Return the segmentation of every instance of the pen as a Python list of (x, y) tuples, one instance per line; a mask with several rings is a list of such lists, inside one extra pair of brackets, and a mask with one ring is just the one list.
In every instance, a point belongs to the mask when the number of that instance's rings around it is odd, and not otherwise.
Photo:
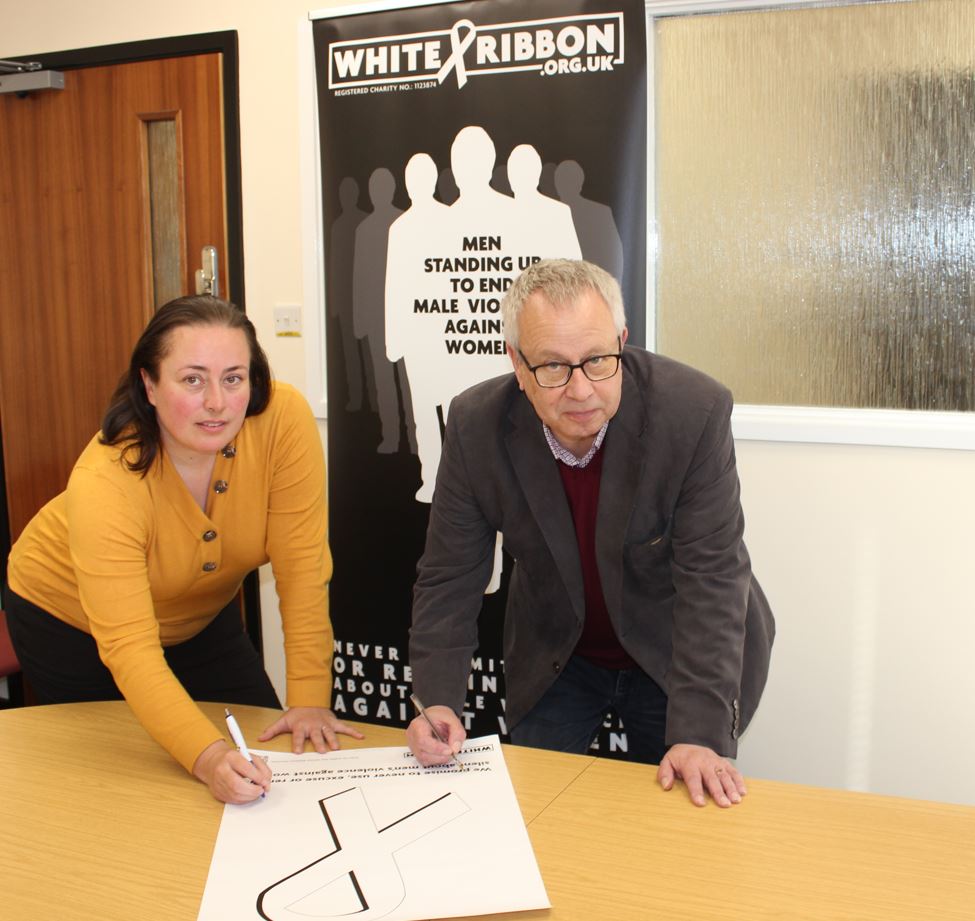
[[(240, 728), (235, 718), (229, 709), (225, 707), (225, 717), (229, 732), (240, 753), (246, 760), (252, 764), (254, 763), (253, 758), (249, 751)], [(266, 793), (262, 792), (260, 797), (265, 798)]]
[[(444, 744), (448, 744), (430, 718), (423, 705), (415, 694), (411, 693), (410, 698), (418, 712), (428, 724), (437, 740)], [(463, 763), (458, 759), (457, 755), (452, 752), (451, 757), (458, 766), (460, 770), (465, 770)]]

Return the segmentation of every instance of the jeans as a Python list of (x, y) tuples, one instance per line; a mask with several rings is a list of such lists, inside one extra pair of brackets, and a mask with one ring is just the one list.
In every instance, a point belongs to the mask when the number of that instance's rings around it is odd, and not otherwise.
[(572, 656), (555, 682), (520, 723), (509, 731), (514, 744), (573, 753), (586, 753), (609, 711), (614, 709), (622, 721), (627, 737), (627, 760), (658, 765), (667, 749), (665, 742), (667, 696), (654, 680), (638, 667), (620, 670), (600, 667), (579, 656)]

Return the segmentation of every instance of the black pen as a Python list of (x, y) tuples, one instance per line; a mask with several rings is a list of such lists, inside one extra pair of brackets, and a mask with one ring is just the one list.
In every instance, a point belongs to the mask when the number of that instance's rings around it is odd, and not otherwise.
[[(410, 698), (418, 712), (428, 724), (437, 740), (444, 744), (448, 744), (439, 731), (427, 713), (423, 705), (415, 694), (411, 693)], [(466, 769), (455, 753), (451, 752), (451, 757), (458, 766), (461, 771)]]

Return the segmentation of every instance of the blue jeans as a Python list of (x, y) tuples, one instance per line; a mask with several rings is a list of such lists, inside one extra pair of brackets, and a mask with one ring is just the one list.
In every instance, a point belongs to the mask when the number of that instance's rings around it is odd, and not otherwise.
[(600, 667), (579, 656), (572, 656), (555, 682), (521, 722), (510, 730), (510, 738), (515, 744), (564, 752), (585, 753), (596, 736), (608, 712), (613, 709), (621, 719), (627, 738), (627, 760), (658, 765), (667, 749), (665, 740), (667, 696), (654, 680), (638, 667), (620, 670)]

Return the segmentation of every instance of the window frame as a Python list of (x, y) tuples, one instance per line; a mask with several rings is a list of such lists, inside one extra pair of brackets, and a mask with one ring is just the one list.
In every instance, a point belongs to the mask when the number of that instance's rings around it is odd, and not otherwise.
[[(963, 412), (741, 404), (735, 406), (731, 417), (735, 439), (783, 442), (799, 442), (946, 449), (975, 450), (975, 412)], [(757, 10), (772, 11), (818, 7), (848, 6), (878, 2), (873, 0), (739, 0), (645, 0), (647, 37), (647, 78), (652, 81), (655, 70), (654, 20), (667, 17)], [(647, 270), (646, 323), (648, 349), (656, 348), (656, 304), (655, 293), (658, 247), (656, 221), (654, 86), (648, 87), (647, 233)], [(889, 2), (913, 2), (909, 0), (885, 0)]]

